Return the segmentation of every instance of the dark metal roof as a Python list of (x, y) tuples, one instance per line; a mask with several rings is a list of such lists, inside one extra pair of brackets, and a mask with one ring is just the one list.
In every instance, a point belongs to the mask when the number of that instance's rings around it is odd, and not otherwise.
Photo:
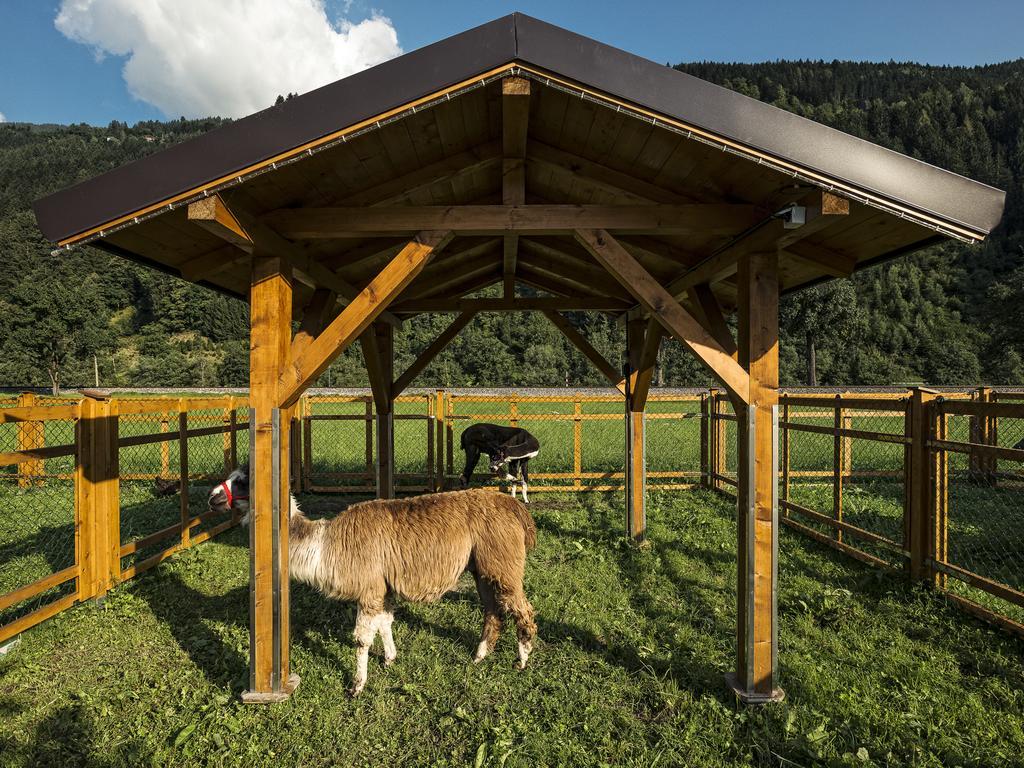
[(41, 231), (53, 242), (64, 240), (171, 198), (429, 94), (515, 61), (528, 65), (771, 156), (799, 168), (985, 236), (1000, 220), (1006, 195), (1002, 191), (895, 152), (672, 69), (521, 14), (512, 14), (377, 66), (39, 200), (34, 207)]

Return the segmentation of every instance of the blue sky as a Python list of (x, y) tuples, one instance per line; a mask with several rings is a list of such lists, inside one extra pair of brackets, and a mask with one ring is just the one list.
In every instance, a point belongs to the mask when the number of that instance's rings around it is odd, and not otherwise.
[[(969, 65), (1024, 57), (1024, 2), (1017, 0), (979, 0), (975, 2), (900, 0), (832, 3), (800, 0), (717, 2), (655, 2), (651, 0), (570, 2), (559, 1), (506, 3), (492, 0), (326, 0), (327, 17), (333, 26), (343, 17), (356, 24), (376, 14), (389, 18), (401, 50), (411, 50), (517, 9), (662, 63), (698, 60), (760, 61), (784, 58), (875, 60), (908, 60), (938, 64)], [(163, 110), (134, 94), (123, 73), (127, 57), (116, 53), (119, 45), (136, 46), (133, 29), (107, 17), (105, 31), (94, 32), (89, 14), (80, 13), (75, 23), (106, 41), (108, 54), (97, 57), (95, 47), (70, 40), (53, 25), (61, 4), (59, 0), (0, 0), (0, 114), (13, 121), (105, 124), (114, 119), (131, 122), (177, 116), (176, 111), (209, 112), (204, 104), (219, 104), (216, 91), (187, 111), (189, 92), (162, 101)], [(161, 74), (178, 66), (176, 42), (165, 40), (164, 63), (150, 61), (150, 71)], [(270, 52), (248, 51), (235, 42), (231, 54), (263, 64), (274, 57)], [(204, 62), (196, 61), (180, 76), (193, 86), (204, 81)], [(80, 6), (128, 3), (157, 3), (153, 0), (74, 0)], [(266, 0), (209, 0), (222, 7)], [(177, 88), (170, 74), (155, 90)], [(280, 79), (264, 86), (267, 93), (283, 90)], [(261, 91), (251, 103), (262, 104), (268, 99)], [(134, 42), (128, 44), (118, 41), (121, 31)]]

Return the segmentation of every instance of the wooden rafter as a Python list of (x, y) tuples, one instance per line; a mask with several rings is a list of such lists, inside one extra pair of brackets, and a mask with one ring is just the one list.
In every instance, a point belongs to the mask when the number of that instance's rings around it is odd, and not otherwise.
[(675, 337), (690, 348), (697, 356), (723, 383), (732, 397), (742, 404), (749, 401), (749, 376), (704, 328), (607, 232), (600, 230), (578, 231), (575, 236), (614, 277)]
[[(504, 205), (523, 205), (525, 201), (525, 188), (526, 170), (525, 165), (530, 103), (530, 80), (518, 77), (507, 77), (502, 80), (502, 145), (503, 157), (502, 182), (502, 201)], [(519, 236), (515, 234), (506, 234), (503, 243), (503, 293), (506, 298), (514, 297), (514, 286)]]
[(241, 250), (234, 245), (220, 247), (214, 250), (192, 258), (177, 267), (182, 279), (192, 282), (196, 282), (210, 278), (241, 264), (247, 263), (250, 259), (249, 253)]
[(587, 252), (571, 240), (571, 245), (548, 238), (543, 240), (524, 238), (520, 243), (523, 261), (536, 271), (544, 273), (582, 287), (586, 292), (612, 296), (618, 295), (627, 296), (618, 283), (608, 276), (607, 272), (594, 262)]
[(251, 254), (254, 248), (254, 243), (241, 224), (219, 195), (214, 195), (189, 204), (187, 210), (187, 217), (189, 221), (199, 226), (223, 240), (246, 252)]
[(305, 390), (327, 367), (347, 347), (366, 329), (420, 272), (434, 254), (450, 241), (452, 232), (423, 232), (407, 245), (348, 305), (302, 353), (292, 358), (289, 364), (281, 374), (281, 395), (280, 407), (291, 407)]
[(334, 204), (344, 206), (366, 206), (395, 204), (410, 199), (414, 193), (442, 183), (450, 183), (497, 166), (501, 161), (501, 146), (499, 142), (494, 141), (466, 150), (421, 167), (413, 171), (336, 200)]
[(461, 313), (453, 321), (416, 359), (408, 368), (394, 383), (391, 390), (394, 397), (399, 396), (439, 353), (445, 349), (458, 334), (472, 319), (476, 313), (473, 309)]
[(391, 236), (397, 233), (425, 230), (450, 230), (459, 234), (498, 235), (513, 233), (526, 235), (569, 234), (578, 229), (600, 228), (628, 233), (655, 233), (681, 235), (730, 235), (742, 231), (762, 218), (756, 207), (747, 205), (710, 203), (706, 204), (616, 206), (568, 205), (496, 205), (351, 207), (281, 209), (267, 214), (264, 221), (283, 236), (293, 240), (327, 238)]
[(415, 290), (412, 286), (407, 293), (407, 298), (411, 300), (444, 295), (452, 291), (460, 291), (462, 285), (492, 273), (498, 268), (499, 262), (495, 252), (472, 258), (467, 261), (458, 263), (443, 271), (432, 275), (427, 280), (423, 275), (417, 280)]
[(571, 344), (579, 350), (611, 384), (624, 394), (625, 386), (617, 369), (597, 350), (590, 343), (568, 319), (558, 311), (547, 310), (543, 313)]

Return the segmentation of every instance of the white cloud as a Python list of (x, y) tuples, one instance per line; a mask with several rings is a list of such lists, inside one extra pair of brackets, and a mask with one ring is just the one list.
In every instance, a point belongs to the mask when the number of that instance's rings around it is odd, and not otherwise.
[(8, 122), (7, 121), (7, 119), (5, 115), (1, 112), (0, 113), (0, 123)]
[(217, 115), (237, 118), (270, 106), (278, 94), (302, 93), (396, 56), (402, 52), (391, 20), (379, 15), (354, 23), (343, 17), (329, 20), (323, 0), (93, 0), (63, 0), (54, 24), (70, 40), (92, 46), (98, 57), (108, 54), (126, 57), (123, 74), (128, 90), (139, 99), (153, 105), (170, 117)]

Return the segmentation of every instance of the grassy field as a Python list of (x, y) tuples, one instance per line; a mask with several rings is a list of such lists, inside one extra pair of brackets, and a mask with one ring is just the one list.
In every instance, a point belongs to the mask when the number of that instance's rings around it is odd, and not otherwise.
[[(617, 536), (622, 512), (619, 495), (545, 496), (533, 506), (541, 535), (528, 564), (527, 591), (537, 609), (541, 641), (526, 672), (513, 669), (515, 645), (508, 633), (483, 666), (469, 664), (481, 621), (471, 580), (438, 604), (401, 606), (395, 627), (400, 659), (385, 670), (376, 647), (367, 690), (359, 700), (346, 697), (354, 660), (352, 606), (334, 603), (303, 587), (293, 589), (293, 668), (304, 680), (291, 701), (268, 708), (242, 706), (237, 697), (247, 681), (247, 554), (241, 529), (177, 557), (111, 593), (103, 607), (83, 604), (28, 632), (14, 650), (0, 659), (0, 766), (225, 766), (441, 765), (462, 766), (661, 765), (1018, 766), (1024, 754), (1024, 644), (956, 612), (936, 595), (871, 570), (802, 537), (782, 531), (780, 576), (781, 678), (787, 701), (754, 711), (736, 705), (721, 678), (732, 667), (735, 565), (732, 503), (706, 491), (652, 497), (650, 543), (638, 549)], [(306, 497), (313, 512), (337, 509), (337, 498)]]

